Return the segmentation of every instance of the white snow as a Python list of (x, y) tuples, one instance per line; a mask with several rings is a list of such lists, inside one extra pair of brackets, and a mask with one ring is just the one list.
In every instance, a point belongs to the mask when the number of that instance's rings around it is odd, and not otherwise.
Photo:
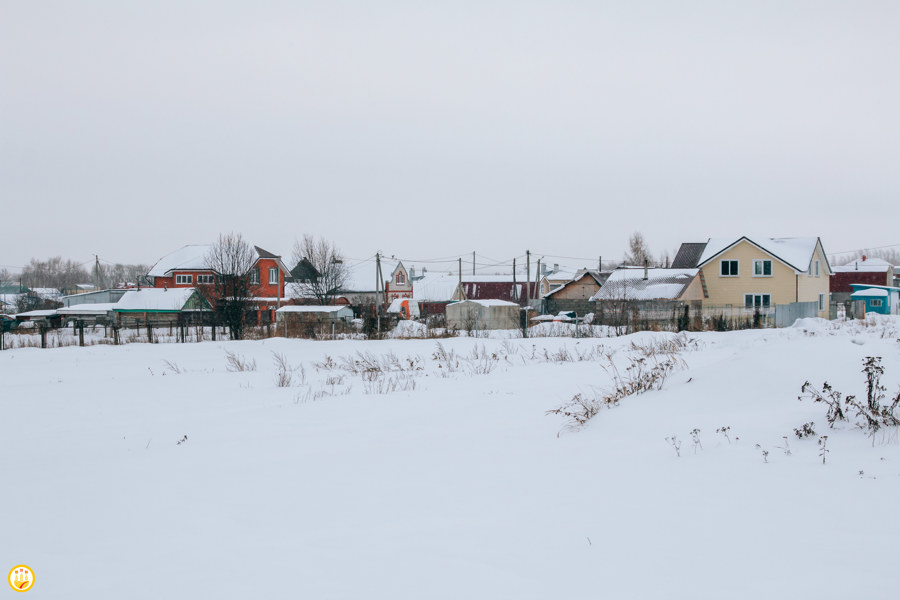
[(644, 268), (621, 268), (612, 272), (609, 277), (597, 293), (592, 296), (591, 300), (627, 299), (632, 300), (676, 299), (684, 293), (686, 287), (698, 273), (699, 269), (681, 269), (655, 268), (647, 269), (648, 278), (644, 280)]
[(114, 306), (114, 310), (127, 311), (181, 311), (190, 297), (195, 292), (195, 288), (141, 288), (143, 289), (126, 292)]
[(885, 289), (871, 288), (866, 288), (853, 292), (851, 295), (852, 298), (863, 297), (885, 297), (889, 295), (889, 291)]
[[(324, 342), (289, 340), (15, 349), (0, 352), (0, 469), (6, 482), (0, 503), (4, 517), (0, 565), (28, 564), (36, 572), (35, 598), (327, 598), (704, 599), (895, 598), (898, 581), (894, 549), (900, 536), (900, 519), (894, 518), (900, 490), (900, 448), (895, 431), (870, 439), (850, 424), (828, 429), (823, 405), (796, 399), (805, 380), (864, 397), (863, 356), (883, 356), (887, 392), (893, 396), (900, 382), (899, 318), (871, 318), (844, 324), (805, 318), (790, 329), (691, 334), (685, 369), (670, 375), (661, 390), (625, 399), (573, 433), (558, 416), (545, 414), (573, 397), (610, 387), (611, 372), (597, 356), (611, 355), (622, 372), (638, 347), (673, 339), (673, 334), (647, 333), (612, 338), (452, 339)], [(815, 439), (796, 439), (792, 429), (810, 421), (828, 438), (825, 465)], [(275, 352), (297, 368), (292, 387), (276, 387)], [(228, 372), (225, 351), (256, 361), (256, 371)], [(372, 359), (392, 370), (382, 376), (363, 365)], [(665, 440), (674, 434), (681, 440), (680, 458)], [(697, 427), (702, 448), (693, 446), (690, 432)], [(715, 431), (728, 426), (730, 441)]]
[(831, 267), (835, 273), (842, 272), (882, 272), (886, 273), (889, 269), (893, 269), (893, 265), (885, 260), (876, 258), (871, 258), (864, 260), (857, 260), (846, 265)]
[(163, 277), (171, 275), (172, 271), (177, 270), (206, 270), (210, 268), (207, 265), (207, 257), (213, 245), (205, 244), (203, 245), (187, 245), (161, 258), (148, 272), (148, 276), (153, 277)]

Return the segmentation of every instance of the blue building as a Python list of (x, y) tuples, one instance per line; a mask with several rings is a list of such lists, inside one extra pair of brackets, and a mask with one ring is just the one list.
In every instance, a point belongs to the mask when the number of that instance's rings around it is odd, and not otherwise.
[(850, 284), (853, 289), (851, 296), (851, 300), (863, 300), (866, 304), (866, 313), (870, 312), (887, 315), (894, 314), (900, 314), (900, 288), (896, 287), (884, 286), (865, 284)]

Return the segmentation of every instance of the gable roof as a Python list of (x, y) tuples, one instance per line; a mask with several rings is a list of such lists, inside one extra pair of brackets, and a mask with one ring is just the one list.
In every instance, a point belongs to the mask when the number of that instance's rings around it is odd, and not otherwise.
[(590, 300), (637, 300), (676, 299), (682, 296), (687, 288), (699, 273), (699, 269), (647, 268), (648, 277), (644, 280), (644, 268), (640, 267), (632, 268), (625, 267), (614, 270), (601, 288)]
[[(171, 275), (173, 271), (180, 270), (207, 271), (211, 270), (207, 264), (207, 257), (213, 245), (208, 243), (199, 245), (187, 245), (159, 259), (146, 275), (150, 277), (165, 277)], [(279, 266), (285, 273), (290, 272), (282, 262), (280, 257), (257, 246), (252, 246), (257, 256), (257, 260), (263, 258), (276, 260)]]
[(609, 273), (603, 274), (593, 270), (582, 270), (577, 273), (568, 281), (543, 295), (543, 298), (547, 298), (580, 281), (586, 277), (590, 277), (600, 288), (608, 278)]
[(183, 310), (191, 298), (196, 295), (208, 309), (208, 303), (197, 293), (195, 288), (145, 288), (126, 292), (114, 306), (114, 311), (161, 312), (177, 312)]
[[(815, 237), (793, 238), (759, 238), (753, 239), (743, 236), (737, 239), (731, 238), (710, 238), (698, 260), (697, 266), (701, 267), (728, 250), (745, 241), (764, 251), (796, 271), (801, 272), (807, 271), (810, 265), (816, 249), (821, 243), (819, 238)], [(832, 272), (826, 256), (826, 272)]]

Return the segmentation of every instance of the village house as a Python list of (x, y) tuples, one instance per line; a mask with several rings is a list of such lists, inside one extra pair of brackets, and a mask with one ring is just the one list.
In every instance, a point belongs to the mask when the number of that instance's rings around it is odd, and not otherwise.
[(819, 238), (742, 238), (713, 238), (702, 244), (683, 244), (672, 265), (685, 268), (698, 268), (704, 306), (741, 307), (747, 310), (767, 311), (776, 305), (816, 302), (816, 316), (828, 319), (830, 304), (830, 278), (833, 273)]
[(892, 286), (894, 282), (895, 270), (892, 264), (879, 258), (868, 258), (864, 256), (845, 265), (831, 267), (834, 273), (830, 280), (830, 290), (833, 302), (845, 302), (850, 300), (850, 296), (853, 291), (852, 284), (865, 284), (877, 286)]
[[(160, 259), (150, 270), (147, 275), (154, 288), (173, 289), (198, 287), (211, 301), (215, 301), (213, 285), (217, 274), (206, 262), (213, 245), (187, 245)], [(274, 321), (274, 311), (282, 302), (285, 297), (285, 278), (289, 271), (282, 261), (280, 256), (253, 245), (256, 258), (249, 272), (253, 306), (256, 322)]]

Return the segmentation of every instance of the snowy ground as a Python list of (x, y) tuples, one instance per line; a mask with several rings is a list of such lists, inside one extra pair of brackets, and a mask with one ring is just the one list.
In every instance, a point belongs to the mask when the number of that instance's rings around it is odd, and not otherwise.
[[(863, 394), (862, 357), (882, 356), (889, 397), (900, 384), (899, 320), (839, 325), (811, 319), (789, 329), (694, 334), (681, 357), (688, 367), (669, 376), (662, 390), (631, 397), (572, 432), (550, 409), (609, 385), (604, 353), (623, 366), (637, 345), (657, 344), (673, 334), (642, 334), (612, 338), (469, 339), (312, 342), (299, 340), (16, 349), (0, 352), (0, 467), (4, 475), (0, 567), (27, 564), (37, 573), (31, 598), (620, 598), (896, 598), (899, 580), (895, 548), (900, 538), (900, 448), (895, 431), (872, 440), (849, 424), (828, 430), (823, 405), (797, 400), (803, 381), (829, 382), (845, 393)], [(810, 421), (828, 438), (825, 466), (816, 439), (797, 440), (792, 429)], [(291, 387), (277, 387), (274, 353), (280, 353), (295, 370)], [(257, 365), (256, 371), (227, 371), (226, 350)], [(675, 434), (681, 442), (680, 458), (665, 439)], [(702, 447), (694, 447), (690, 432), (696, 427)], [(715, 430), (729, 426), (730, 442)], [(366, 360), (392, 370), (379, 373)]]

